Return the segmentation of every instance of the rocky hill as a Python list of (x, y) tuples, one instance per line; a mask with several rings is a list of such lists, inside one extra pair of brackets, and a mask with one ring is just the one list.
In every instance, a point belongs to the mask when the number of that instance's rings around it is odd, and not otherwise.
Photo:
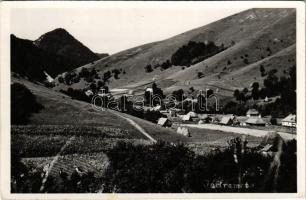
[(41, 81), (46, 78), (43, 72), (45, 71), (53, 77), (61, 73), (72, 70), (76, 68), (99, 59), (107, 54), (97, 55), (77, 40), (64, 29), (56, 29), (41, 36), (38, 40), (32, 41), (19, 38), (14, 35), (11, 35), (11, 67), (12, 71), (21, 75), (27, 77), (31, 80)]
[(60, 28), (54, 30), (44, 34), (36, 40), (33, 43), (38, 47), (50, 53), (54, 53), (55, 54), (60, 55), (74, 61), (78, 66), (87, 64), (100, 58), (99, 57), (99, 56), (94, 53), (80, 42), (76, 39), (64, 29)]

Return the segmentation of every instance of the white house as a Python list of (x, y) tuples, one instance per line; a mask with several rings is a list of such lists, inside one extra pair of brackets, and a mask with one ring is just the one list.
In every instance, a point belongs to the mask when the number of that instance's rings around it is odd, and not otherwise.
[(290, 114), (281, 121), (282, 125), (283, 126), (292, 127), (296, 127), (296, 115), (294, 114)]
[(47, 82), (52, 83), (54, 83), (54, 79), (45, 71), (42, 72), (45, 74)]
[(94, 92), (93, 94), (92, 90), (88, 90), (84, 93), (88, 96), (94, 95)]

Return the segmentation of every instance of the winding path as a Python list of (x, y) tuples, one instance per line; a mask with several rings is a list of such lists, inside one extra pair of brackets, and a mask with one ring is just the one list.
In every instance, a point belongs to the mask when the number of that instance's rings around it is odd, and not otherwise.
[(122, 118), (127, 121), (133, 126), (141, 133), (151, 141), (151, 142), (156, 143), (157, 141), (151, 136), (139, 125), (134, 121), (133, 120), (129, 118), (124, 116), (118, 112), (111, 110), (107, 110), (111, 113), (114, 114), (119, 117)]

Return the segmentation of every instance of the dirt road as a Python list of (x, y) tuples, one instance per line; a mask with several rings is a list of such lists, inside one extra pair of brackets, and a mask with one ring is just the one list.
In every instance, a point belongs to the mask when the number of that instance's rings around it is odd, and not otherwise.
[[(224, 126), (220, 125), (212, 124), (182, 124), (182, 126), (192, 127), (196, 128), (213, 130), (217, 130), (227, 132), (231, 132), (239, 134), (249, 135), (257, 137), (263, 137), (268, 133), (272, 131), (254, 129), (239, 127)], [(282, 132), (276, 132), (285, 140), (287, 140), (296, 139), (296, 135)]]

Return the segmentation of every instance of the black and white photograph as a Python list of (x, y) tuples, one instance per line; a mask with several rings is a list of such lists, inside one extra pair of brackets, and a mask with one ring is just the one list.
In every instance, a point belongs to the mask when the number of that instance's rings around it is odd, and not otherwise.
[(131, 3), (99, 2), (98, 6), (83, 2), (49, 4), (41, 2), (30, 4), (8, 2), (1, 5), (1, 51), (1, 124), (7, 126), (1, 128), (2, 162), (2, 174), (9, 194), (38, 194), (42, 195), (71, 193), (86, 194), (184, 194), (193, 194), (288, 193), (299, 197), (305, 185), (305, 137), (305, 18), (304, 3), (296, 2), (279, 4), (235, 3), (183, 2), (137, 2)]

